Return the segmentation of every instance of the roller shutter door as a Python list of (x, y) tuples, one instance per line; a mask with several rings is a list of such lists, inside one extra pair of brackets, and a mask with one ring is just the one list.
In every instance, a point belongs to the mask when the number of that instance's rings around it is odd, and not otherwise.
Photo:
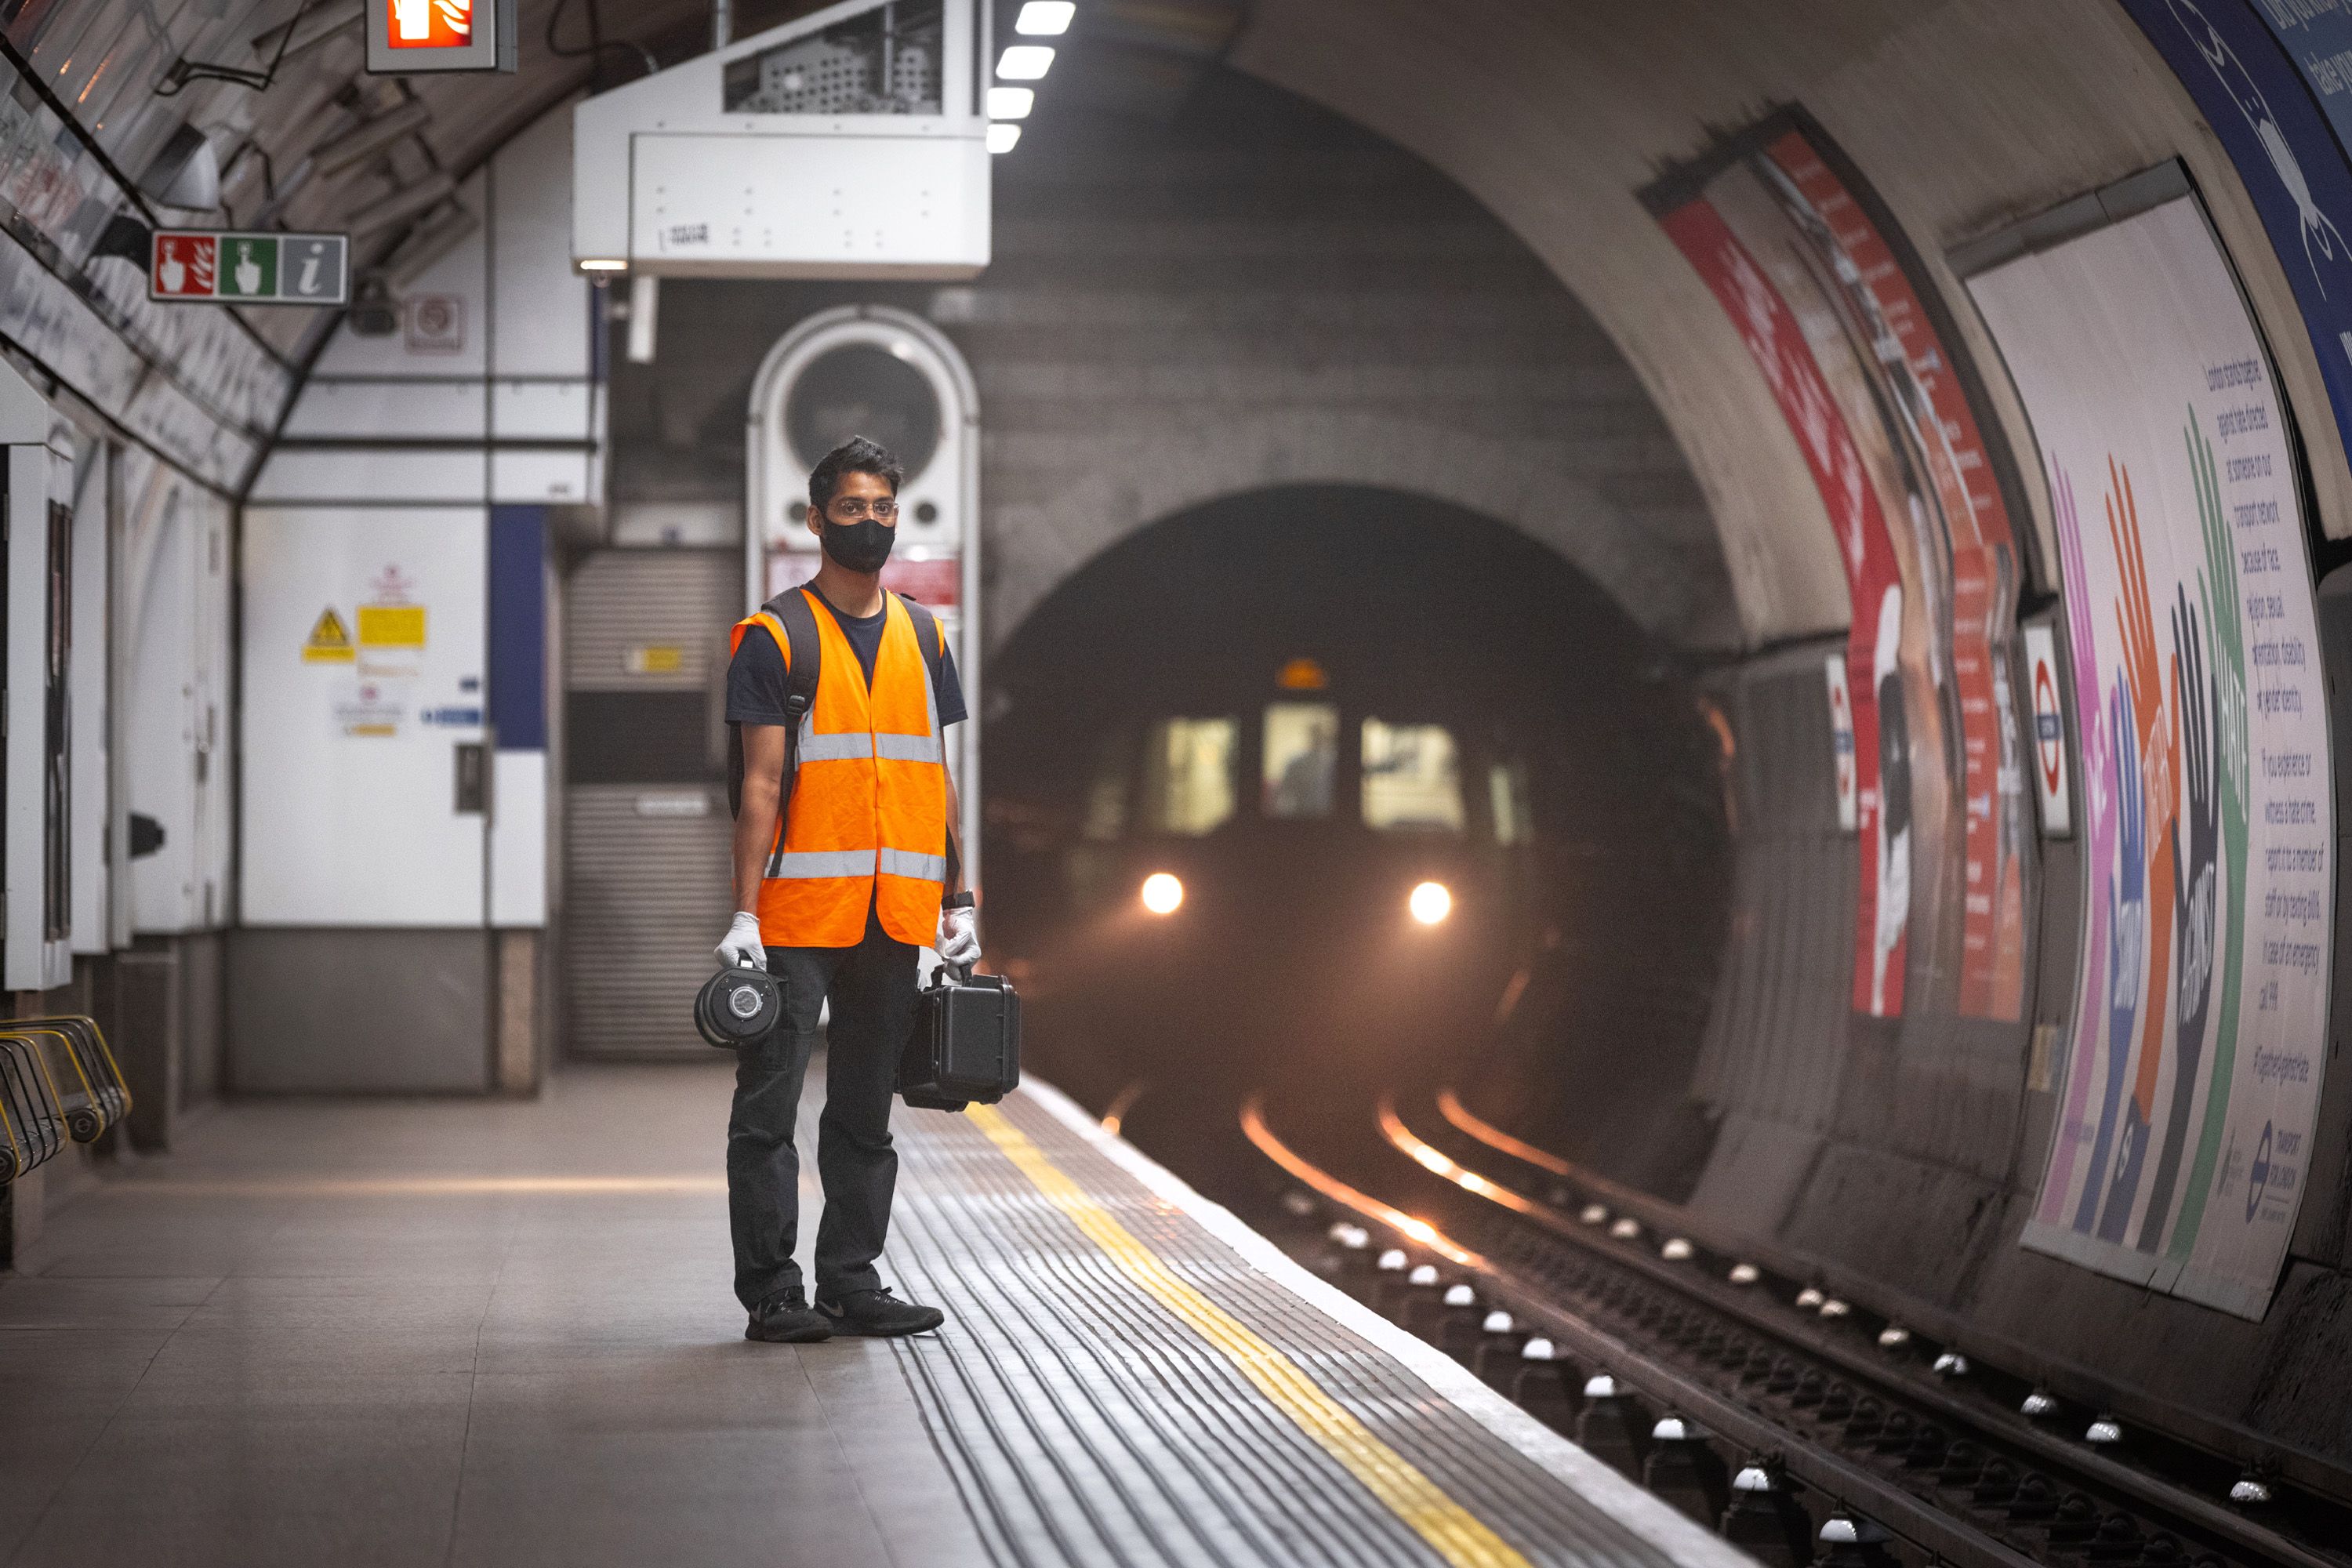
[(594, 552), (568, 583), (565, 628), (566, 754), (564, 969), (566, 1045), (572, 1055), (604, 1058), (709, 1056), (690, 1022), (692, 995), (713, 969), (712, 952), (731, 902), (728, 861), (732, 831), (724, 799), (722, 697), (727, 628), (740, 614), (742, 567), (736, 551), (617, 550)]

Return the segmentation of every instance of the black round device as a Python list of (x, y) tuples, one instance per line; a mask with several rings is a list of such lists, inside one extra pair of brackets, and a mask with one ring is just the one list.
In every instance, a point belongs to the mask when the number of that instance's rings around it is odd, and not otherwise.
[(729, 1049), (763, 1040), (779, 1025), (782, 1012), (782, 990), (768, 973), (748, 967), (730, 966), (714, 974), (699, 990), (695, 1009), (696, 1026), (708, 1045)]

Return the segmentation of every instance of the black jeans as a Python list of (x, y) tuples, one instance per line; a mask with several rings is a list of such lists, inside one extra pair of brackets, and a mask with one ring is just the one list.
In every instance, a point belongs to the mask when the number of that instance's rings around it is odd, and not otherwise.
[(797, 1261), (799, 1157), (793, 1135), (803, 1075), (818, 1034), (819, 1005), (830, 995), (825, 1104), (820, 1118), (817, 1160), (825, 1201), (814, 1252), (817, 1297), (827, 1300), (881, 1283), (874, 1265), (885, 1244), (898, 1163), (888, 1127), (898, 1055), (913, 1024), (918, 949), (887, 936), (871, 908), (862, 942), (847, 948), (769, 947), (767, 966), (785, 988), (785, 1016), (777, 1030), (758, 1047), (739, 1047), (736, 1088), (728, 1130), (727, 1170), (737, 1297), (750, 1310), (803, 1283)]

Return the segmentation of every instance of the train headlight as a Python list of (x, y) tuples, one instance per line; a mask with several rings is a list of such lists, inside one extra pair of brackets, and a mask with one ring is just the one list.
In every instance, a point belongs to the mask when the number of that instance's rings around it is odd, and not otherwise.
[(1433, 926), (1444, 921), (1449, 916), (1453, 904), (1450, 890), (1442, 883), (1433, 880), (1424, 880), (1413, 888), (1408, 899), (1409, 910), (1415, 921), (1426, 926)]
[(1181, 905), (1184, 896), (1183, 885), (1175, 875), (1165, 872), (1157, 872), (1147, 877), (1141, 886), (1140, 900), (1146, 910), (1154, 914), (1163, 916), (1173, 913)]

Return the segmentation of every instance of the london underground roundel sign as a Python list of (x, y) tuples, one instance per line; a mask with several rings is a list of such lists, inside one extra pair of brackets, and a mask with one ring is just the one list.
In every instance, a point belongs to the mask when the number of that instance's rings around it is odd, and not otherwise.
[(2032, 717), (2032, 768), (2044, 835), (2054, 837), (2071, 837), (2071, 795), (2068, 773), (2068, 745), (2053, 629), (2047, 622), (2025, 625), (2022, 628)]

